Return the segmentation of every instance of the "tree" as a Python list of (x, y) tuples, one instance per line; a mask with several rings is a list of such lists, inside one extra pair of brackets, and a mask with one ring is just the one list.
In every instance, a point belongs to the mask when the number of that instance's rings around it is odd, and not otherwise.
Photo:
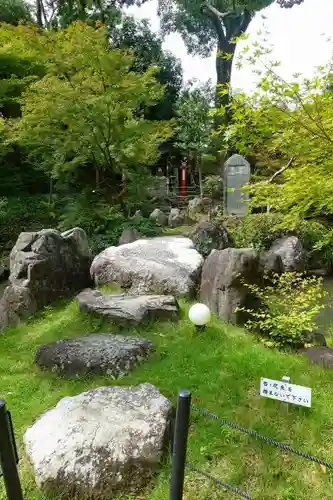
[(179, 95), (182, 84), (182, 67), (180, 61), (170, 53), (163, 50), (162, 41), (158, 35), (152, 31), (148, 20), (137, 21), (132, 16), (124, 16), (121, 22), (115, 25), (109, 25), (111, 47), (118, 48), (130, 51), (134, 56), (133, 65), (132, 69), (139, 73), (144, 73), (152, 65), (156, 66), (156, 72), (155, 77), (161, 84), (165, 86), (165, 91), (163, 97), (155, 106), (148, 109), (145, 115), (148, 119), (169, 120), (174, 116), (174, 107)]
[(36, 32), (36, 28), (21, 25), (16, 27), (9, 24), (2, 24), (0, 32), (0, 111), (5, 118), (12, 118), (20, 116), (20, 97), (23, 92), (31, 82), (41, 77), (44, 73), (44, 66), (39, 54), (27, 47), (27, 37)]
[(124, 7), (135, 5), (140, 5), (147, 0), (57, 0), (35, 0), (36, 4), (35, 10), (38, 26), (48, 28), (53, 26), (65, 28), (75, 21), (79, 20), (88, 22), (99, 20), (105, 24), (117, 17), (119, 20), (120, 10)]
[[(217, 48), (216, 57), (216, 74), (217, 78), (216, 99), (216, 106), (227, 106), (229, 102), (229, 92), (219, 93), (220, 87), (230, 87), (231, 73), (237, 40), (247, 29), (251, 20), (256, 12), (270, 5), (275, 0), (213, 0), (202, 3), (202, 0), (159, 0), (159, 13), (164, 33), (169, 33), (176, 30), (181, 34), (190, 53), (196, 53), (202, 56), (208, 56), (213, 49)], [(295, 4), (300, 4), (304, 0), (277, 0), (281, 7), (290, 7)]]
[(18, 26), (19, 22), (31, 22), (32, 20), (30, 9), (28, 4), (22, 0), (0, 0), (0, 23), (6, 23)]
[(96, 188), (100, 187), (102, 178), (107, 175), (111, 182), (111, 187), (117, 188), (116, 179), (124, 175), (130, 176), (131, 171), (157, 160), (159, 144), (168, 138), (172, 132), (168, 122), (151, 121), (144, 119), (144, 110), (156, 104), (163, 95), (163, 87), (156, 81), (153, 67), (141, 74), (131, 71), (133, 58), (120, 50), (109, 50), (107, 32), (104, 26), (96, 29), (79, 22), (66, 29), (56, 32), (32, 32), (26, 43), (40, 53), (45, 61), (46, 76), (29, 86), (22, 99), (22, 117), (18, 122), (15, 137), (17, 141), (29, 148), (39, 165), (54, 178), (62, 180), (75, 176), (77, 170), (83, 167), (87, 169), (94, 167), (96, 176)]
[(200, 191), (202, 197), (201, 161), (203, 154), (208, 153), (208, 148), (211, 142), (211, 136), (213, 125), (213, 121), (211, 112), (211, 108), (213, 101), (213, 94), (210, 84), (194, 88), (190, 85), (184, 90), (178, 101), (176, 108), (175, 145), (181, 150), (183, 155), (187, 158), (188, 162), (193, 168), (198, 170), (199, 176)]
[[(278, 62), (266, 63), (262, 60), (264, 68), (256, 93), (250, 96), (239, 94), (232, 102), (232, 122), (220, 131), (225, 142), (245, 154), (260, 152), (266, 152), (267, 156), (278, 153), (283, 164), (274, 174), (250, 186), (252, 194), (251, 206), (265, 209), (269, 204), (270, 209), (282, 213), (285, 227), (292, 229), (299, 219), (318, 217), (332, 218), (333, 210), (333, 94), (329, 89), (331, 64), (319, 69), (314, 77), (310, 79), (296, 75), (292, 81), (286, 81), (277, 74)], [(247, 62), (254, 64), (256, 58), (268, 52), (257, 44), (252, 54), (246, 54)]]

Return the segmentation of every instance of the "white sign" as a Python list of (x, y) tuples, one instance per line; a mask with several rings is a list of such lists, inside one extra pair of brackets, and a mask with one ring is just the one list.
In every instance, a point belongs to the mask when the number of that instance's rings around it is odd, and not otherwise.
[(264, 397), (298, 405), (302, 406), (311, 407), (311, 400), (312, 392), (311, 388), (306, 387), (288, 383), (288, 382), (274, 380), (265, 378), (261, 378), (260, 387), (260, 395)]

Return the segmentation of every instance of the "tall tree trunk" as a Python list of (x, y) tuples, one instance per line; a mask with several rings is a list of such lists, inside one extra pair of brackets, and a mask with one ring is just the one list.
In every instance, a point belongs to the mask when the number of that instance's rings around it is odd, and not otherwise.
[[(231, 92), (230, 88), (232, 67), (236, 48), (236, 44), (234, 40), (247, 30), (252, 17), (252, 13), (246, 9), (241, 13), (234, 10), (229, 12), (222, 13), (210, 4), (206, 3), (202, 9), (210, 18), (215, 30), (217, 38), (216, 71), (217, 82), (216, 85), (215, 104), (216, 108), (224, 108), (224, 113), (216, 116), (214, 125), (216, 130), (222, 125), (226, 125), (231, 120), (230, 111), (228, 108), (230, 102)], [(228, 152), (224, 153), (220, 152), (217, 155), (217, 159), (221, 176), (224, 177), (224, 164)], [(227, 85), (229, 92), (221, 94), (221, 90)], [(216, 142), (216, 148), (219, 150), (220, 143)]]
[(42, 7), (41, 0), (36, 0), (36, 14), (37, 22), (38, 26), (42, 28), (43, 26), (43, 11)]
[[(221, 90), (229, 86), (231, 81), (231, 76), (233, 61), (235, 50), (235, 44), (232, 44), (223, 42), (218, 44), (216, 56), (216, 87), (215, 104), (216, 108), (220, 108), (222, 105), (226, 110), (226, 120), (228, 117), (228, 110), (227, 108), (230, 101), (230, 92), (221, 94)], [(226, 55), (228, 56), (226, 59)]]
[(236, 45), (234, 40), (246, 31), (252, 18), (252, 13), (246, 9), (241, 13), (233, 11), (223, 13), (219, 11), (214, 7), (208, 3), (203, 6), (203, 10), (210, 18), (215, 30), (217, 38), (216, 73), (217, 78), (216, 97), (216, 108), (220, 105), (228, 106), (230, 98), (230, 93), (221, 96), (219, 92), (222, 85), (230, 85), (231, 79), (231, 74)]

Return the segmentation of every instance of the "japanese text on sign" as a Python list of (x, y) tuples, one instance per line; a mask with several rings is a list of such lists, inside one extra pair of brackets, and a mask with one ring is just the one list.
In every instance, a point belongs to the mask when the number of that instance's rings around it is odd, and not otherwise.
[(260, 389), (260, 394), (261, 396), (293, 404), (302, 406), (311, 407), (311, 400), (312, 392), (311, 388), (309, 388), (293, 384), (288, 383), (283, 381), (278, 381), (265, 378), (261, 378)]

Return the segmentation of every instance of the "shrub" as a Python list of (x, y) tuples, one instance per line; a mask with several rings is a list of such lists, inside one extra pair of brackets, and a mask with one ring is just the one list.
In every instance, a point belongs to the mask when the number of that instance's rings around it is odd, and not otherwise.
[(310, 335), (317, 327), (315, 320), (320, 310), (324, 308), (321, 300), (328, 294), (323, 290), (321, 278), (311, 277), (304, 277), (296, 273), (286, 273), (272, 277), (272, 284), (264, 287), (246, 284), (246, 287), (258, 298), (262, 305), (262, 309), (256, 310), (241, 308), (241, 310), (249, 314), (250, 318), (246, 324), (246, 328), (261, 335), (265, 344), (270, 347), (302, 347), (309, 341)]
[(328, 269), (332, 268), (333, 262), (333, 230), (323, 223), (318, 220), (313, 219), (309, 220), (291, 216), (289, 217), (283, 216), (277, 225), (276, 229), (285, 233), (289, 232), (295, 234), (299, 237), (308, 253), (308, 263), (310, 268), (317, 267), (327, 267)]
[(216, 200), (221, 200), (223, 197), (223, 181), (221, 176), (219, 175), (210, 175), (205, 178), (203, 182), (203, 186), (204, 194), (209, 197)]
[(217, 207), (212, 218), (215, 223), (219, 225), (224, 225), (228, 230), (233, 240), (235, 247), (240, 248), (249, 247), (259, 250), (266, 250), (270, 247), (274, 240), (285, 235), (294, 235), (298, 236), (307, 252), (308, 260), (308, 265), (310, 268), (319, 267), (326, 267), (330, 270), (333, 266), (333, 229), (327, 226), (319, 220), (307, 220), (297, 216), (284, 216), (278, 213), (263, 213), (249, 214), (243, 218), (235, 217), (237, 216), (227, 217), (223, 216), (221, 209)]
[(48, 200), (47, 196), (29, 196), (31, 197), (13, 198), (1, 198), (0, 207), (0, 254), (11, 249), (15, 242), (19, 234), (23, 231), (30, 231), (39, 230), (46, 227), (53, 227), (56, 223), (56, 214), (52, 211), (52, 206), (48, 204)]
[(110, 205), (96, 197), (83, 194), (82, 195), (68, 201), (60, 218), (59, 229), (63, 231), (75, 226), (79, 226), (87, 233), (93, 254), (97, 254), (108, 246), (118, 245), (119, 239), (124, 229), (130, 227), (137, 229), (143, 236), (151, 237), (160, 234), (160, 229), (151, 221), (143, 217), (138, 220), (131, 219), (127, 219), (122, 212), (120, 205)]
[(265, 250), (269, 248), (275, 239), (276, 239), (282, 235), (281, 231), (277, 226), (279, 219), (278, 214), (272, 213), (260, 213), (256, 214), (250, 214), (243, 218), (233, 217), (225, 218), (223, 223), (227, 227), (236, 248), (253, 248), (257, 250)]

